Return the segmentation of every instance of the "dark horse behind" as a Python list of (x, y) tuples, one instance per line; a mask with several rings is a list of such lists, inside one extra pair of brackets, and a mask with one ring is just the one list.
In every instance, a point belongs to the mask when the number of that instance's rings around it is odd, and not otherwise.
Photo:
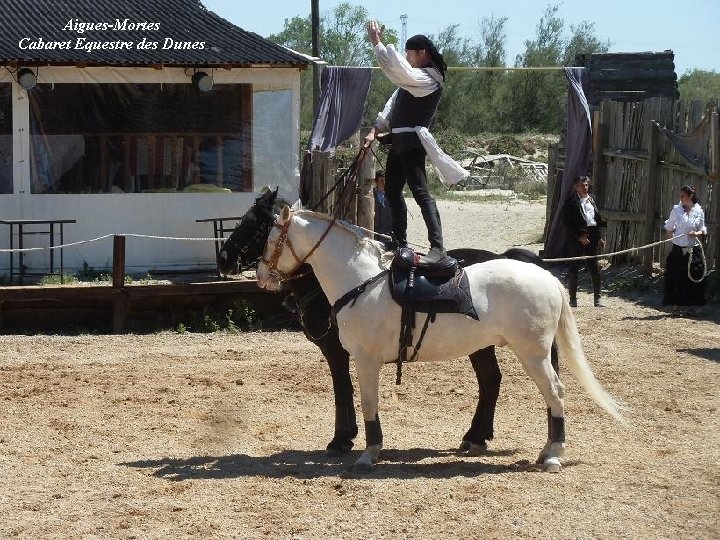
[[(349, 369), (349, 354), (341, 345), (337, 328), (331, 316), (331, 306), (310, 266), (306, 264), (300, 267), (292, 279), (284, 282), (282, 290), (290, 294), (284, 303), (297, 311), (303, 330), (307, 338), (319, 347), (329, 366), (333, 384), (335, 407), (335, 424), (334, 435), (327, 447), (328, 452), (340, 454), (350, 451), (358, 431), (353, 398), (353, 389)], [(277, 197), (277, 191), (267, 190), (259, 197), (237, 225), (230, 237), (223, 244), (218, 262), (219, 271), (226, 276), (238, 273), (241, 269), (254, 267), (262, 255), (276, 215), (287, 202)], [(487, 449), (487, 441), (493, 439), (494, 414), (502, 376), (499, 368), (494, 346), (473, 352), (469, 357), (479, 385), (479, 399), (470, 427), (463, 437), (460, 449), (475, 454)], [(458, 249), (448, 251), (449, 255), (460, 261), (466, 266), (500, 258), (509, 258), (542, 266), (542, 260), (532, 252), (514, 247), (502, 254), (476, 249)], [(552, 352), (552, 365), (558, 371), (557, 349), (553, 343)]]

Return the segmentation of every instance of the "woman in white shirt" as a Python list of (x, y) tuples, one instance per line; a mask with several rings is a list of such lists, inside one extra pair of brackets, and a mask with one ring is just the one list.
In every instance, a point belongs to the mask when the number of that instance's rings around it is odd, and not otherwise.
[(664, 226), (669, 238), (676, 237), (673, 241), (672, 249), (666, 260), (664, 286), (663, 305), (682, 306), (700, 306), (705, 304), (705, 280), (697, 283), (689, 278), (696, 280), (702, 278), (704, 270), (700, 246), (696, 245), (696, 238), (701, 237), (707, 233), (704, 220), (704, 213), (698, 201), (695, 187), (685, 185), (681, 188), (679, 194), (680, 202), (674, 206)]

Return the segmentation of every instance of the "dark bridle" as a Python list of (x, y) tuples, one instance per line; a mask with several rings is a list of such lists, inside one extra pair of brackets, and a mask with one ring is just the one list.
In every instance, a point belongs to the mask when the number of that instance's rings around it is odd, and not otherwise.
[(232, 274), (255, 268), (262, 257), (268, 237), (274, 225), (277, 196), (277, 191), (268, 190), (257, 198), (254, 204), (237, 224), (230, 237), (226, 239), (221, 248), (218, 265), (222, 274)]

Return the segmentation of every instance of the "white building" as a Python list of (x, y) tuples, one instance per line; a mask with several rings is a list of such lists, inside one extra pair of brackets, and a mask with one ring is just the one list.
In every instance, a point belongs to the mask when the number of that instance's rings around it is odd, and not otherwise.
[[(65, 243), (113, 233), (129, 233), (189, 237), (211, 237), (213, 227), (196, 219), (242, 215), (263, 185), (277, 185), (289, 198), (297, 195), (300, 98), (300, 72), (308, 63), (304, 57), (241, 29), (207, 10), (198, 0), (66, 0), (7, 0), (3, 35), (0, 42), (0, 128), (0, 219), (75, 219), (78, 223), (65, 225)], [(213, 244), (130, 239), (127, 243), (127, 269), (131, 272), (157, 268), (206, 266), (213, 261)], [(111, 264), (112, 241), (106, 240), (65, 250), (65, 269), (82, 267), (84, 262), (97, 269)], [(25, 255), (25, 265), (33, 272), (48, 268), (48, 252), (32, 252)], [(26, 237), (25, 247), (47, 245), (47, 237)], [(0, 225), (0, 247), (9, 247), (9, 228)], [(0, 273), (9, 272), (9, 255), (1, 254)], [(197, 88), (211, 82), (212, 89), (203, 92)]]

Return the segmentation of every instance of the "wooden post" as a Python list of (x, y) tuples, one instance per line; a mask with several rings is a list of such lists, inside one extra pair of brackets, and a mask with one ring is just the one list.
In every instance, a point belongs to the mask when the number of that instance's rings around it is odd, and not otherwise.
[(113, 240), (113, 273), (112, 277), (113, 301), (113, 332), (117, 334), (123, 332), (125, 328), (125, 323), (128, 305), (128, 300), (124, 292), (125, 270), (125, 236), (114, 235)]
[(552, 198), (557, 180), (556, 158), (557, 146), (551, 143), (548, 147), (548, 166), (547, 189), (546, 212), (546, 220), (543, 235), (543, 242), (547, 239), (549, 232), (549, 228), (551, 224), (552, 210), (553, 209)]
[(716, 110), (711, 113), (710, 132), (710, 166), (709, 177), (716, 181), (720, 181), (720, 123), (718, 111)]
[[(320, 53), (320, 25), (319, 0), (311, 0), (311, 29), (312, 51), (312, 55), (317, 58)], [(317, 63), (313, 63), (313, 119), (316, 114), (320, 91), (320, 67)]]
[(374, 184), (375, 164), (374, 155), (368, 150), (361, 164), (358, 182), (357, 205), (357, 225), (373, 231), (374, 225), (374, 203), (372, 189)]
[(605, 163), (603, 153), (606, 146), (607, 126), (601, 122), (601, 111), (594, 111), (593, 122), (594, 126), (593, 131), (593, 150), (592, 181), (595, 200), (602, 210), (605, 206), (604, 198), (605, 194)]
[[(647, 244), (654, 242), (656, 231), (656, 208), (660, 186), (659, 142), (659, 130), (654, 120), (651, 120), (649, 126), (650, 131), (647, 168), (647, 194), (645, 212), (645, 218), (644, 243)], [(645, 249), (643, 253), (643, 273), (646, 275), (651, 275), (652, 271), (654, 249)]]
[[(328, 191), (335, 181), (329, 153), (315, 150), (312, 156), (313, 167), (312, 192), (311, 200), (308, 206), (314, 207)], [(330, 194), (317, 209), (317, 211), (330, 214), (334, 208), (335, 194)]]

